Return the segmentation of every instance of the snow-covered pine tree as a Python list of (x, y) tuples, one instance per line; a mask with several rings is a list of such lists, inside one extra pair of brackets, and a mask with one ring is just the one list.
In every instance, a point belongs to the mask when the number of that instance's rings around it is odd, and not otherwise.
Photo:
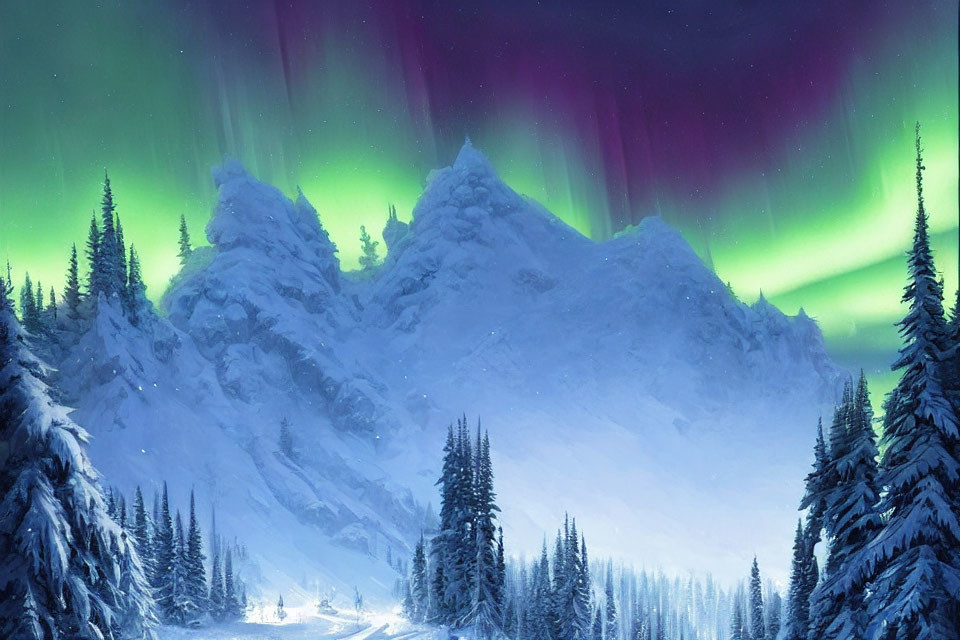
[(0, 422), (0, 638), (113, 638), (120, 632), (133, 639), (152, 636), (153, 602), (143, 583), (142, 568), (132, 545), (109, 516), (92, 467), (84, 451), (87, 433), (69, 419), (67, 410), (53, 402), (44, 379), (46, 367), (30, 353), (13, 311), (6, 284), (0, 283)]
[(115, 233), (117, 249), (117, 267), (118, 291), (121, 295), (121, 297), (125, 297), (127, 281), (127, 257), (123, 231), (119, 215), (115, 215)]
[(439, 531), (431, 543), (431, 563), (434, 569), (431, 584), (431, 606), (427, 619), (438, 624), (447, 624), (453, 621), (454, 611), (448, 595), (448, 587), (449, 579), (453, 572), (452, 567), (455, 558), (456, 538), (455, 524), (456, 520), (458, 493), (456, 483), (460, 458), (452, 423), (448, 429), (443, 458), (441, 475), (436, 484), (440, 486), (441, 502)]
[(135, 492), (133, 511), (133, 520), (131, 529), (132, 541), (136, 549), (144, 568), (144, 574), (151, 582), (153, 573), (152, 567), (153, 563), (149, 530), (150, 526), (141, 489), (138, 485)]
[(742, 601), (741, 597), (735, 597), (733, 605), (733, 610), (731, 619), (729, 640), (747, 640), (745, 632), (746, 628), (744, 617)]
[(223, 574), (221, 568), (221, 560), (218, 546), (215, 541), (211, 548), (212, 560), (210, 590), (208, 601), (208, 612), (214, 620), (223, 620), (225, 613), (225, 602)]
[(555, 640), (554, 627), (554, 618), (553, 589), (551, 583), (550, 569), (546, 541), (544, 540), (539, 561), (534, 571), (532, 583), (532, 595), (529, 607), (530, 631), (530, 640)]
[(229, 621), (233, 621), (241, 619), (242, 615), (242, 610), (239, 597), (239, 592), (236, 587), (236, 576), (233, 571), (232, 550), (228, 544), (225, 555), (224, 568), (224, 618)]
[(809, 624), (811, 583), (810, 579), (811, 565), (815, 561), (809, 546), (809, 535), (804, 529), (802, 520), (798, 520), (793, 549), (793, 555), (789, 585), (787, 618), (784, 627), (784, 640), (806, 640)]
[(175, 609), (174, 597), (175, 593), (176, 566), (177, 560), (174, 525), (170, 512), (168, 490), (165, 481), (162, 490), (161, 506), (155, 526), (155, 533), (153, 537), (154, 581), (152, 585), (161, 619), (165, 621), (173, 620)]
[(104, 287), (101, 281), (100, 254), (101, 234), (98, 224), (95, 211), (91, 218), (86, 247), (86, 256), (88, 263), (89, 272), (87, 282), (87, 299), (95, 301), (98, 294)]
[(146, 287), (142, 277), (141, 267), (137, 251), (135, 249), (134, 245), (130, 245), (129, 264), (125, 294), (126, 304), (131, 323), (135, 325), (138, 323), (141, 311), (146, 303)]
[(913, 245), (908, 257), (909, 279), (903, 298), (910, 308), (899, 325), (904, 344), (893, 367), (902, 373), (895, 390), (896, 402), (888, 405), (887, 429), (883, 435), (880, 480), (885, 489), (879, 511), (888, 516), (883, 528), (866, 548), (866, 561), (860, 566), (880, 568), (873, 583), (869, 607), (878, 638), (919, 640), (955, 637), (960, 625), (960, 526), (956, 488), (959, 471), (957, 417), (945, 396), (941, 380), (942, 350), (945, 330), (942, 307), (942, 293), (933, 261), (922, 189), (922, 151), (918, 123), (916, 139), (916, 183), (918, 200)]
[(192, 604), (195, 619), (199, 619), (207, 609), (207, 592), (204, 562), (205, 558), (202, 548), (202, 538), (196, 514), (194, 492), (191, 490), (190, 499), (189, 526), (187, 535), (184, 561), (185, 579), (185, 587), (188, 598)]
[(603, 640), (603, 609), (601, 605), (597, 604), (593, 618), (593, 622), (590, 636), (590, 640)]
[(805, 530), (808, 535), (808, 543), (812, 553), (815, 546), (820, 542), (824, 523), (827, 497), (832, 487), (830, 457), (824, 437), (822, 423), (818, 419), (817, 436), (814, 451), (815, 457), (812, 469), (805, 479), (805, 494), (801, 502), (800, 509), (807, 509), (807, 519)]
[(37, 304), (35, 289), (29, 274), (27, 271), (24, 279), (24, 283), (21, 289), (20, 296), (20, 316), (22, 320), (24, 329), (31, 334), (36, 334), (40, 328), (40, 315)]
[(58, 307), (55, 290), (52, 286), (49, 291), (48, 303), (45, 314), (44, 323), (49, 328), (55, 327), (58, 319)]
[(120, 269), (119, 252), (115, 224), (115, 206), (109, 176), (105, 173), (103, 197), (101, 203), (101, 215), (102, 229), (100, 237), (100, 249), (96, 266), (99, 270), (98, 281), (101, 287), (97, 294), (103, 292), (108, 298), (114, 294), (120, 294), (123, 290)]
[(866, 637), (868, 621), (865, 597), (872, 569), (864, 564), (864, 550), (883, 524), (878, 508), (880, 497), (877, 462), (878, 453), (873, 426), (873, 415), (865, 376), (862, 371), (856, 389), (850, 395), (842, 437), (831, 447), (838, 452), (833, 457), (837, 475), (837, 486), (830, 496), (826, 513), (831, 542), (825, 577), (812, 596), (811, 616), (818, 619), (811, 623), (811, 633), (824, 640)]
[(619, 640), (619, 634), (617, 608), (614, 592), (613, 569), (612, 564), (609, 564), (606, 571), (605, 590), (605, 635), (604, 640)]
[(185, 266), (193, 251), (191, 244), (188, 228), (183, 214), (181, 214), (179, 224), (178, 256), (180, 260), (181, 267)]
[(174, 560), (171, 578), (171, 605), (166, 617), (168, 621), (182, 625), (199, 617), (196, 603), (192, 602), (187, 591), (186, 566), (186, 545), (181, 513), (177, 508), (174, 519)]
[(771, 640), (777, 640), (780, 633), (781, 626), (782, 606), (782, 600), (778, 591), (775, 590), (770, 593), (767, 604), (766, 627), (767, 637)]
[(765, 640), (766, 634), (764, 615), (764, 607), (761, 578), (756, 555), (751, 566), (750, 581), (749, 602), (750, 624), (750, 632), (753, 640)]
[(473, 522), (475, 558), (472, 569), (474, 573), (470, 580), (472, 588), (470, 607), (462, 623), (466, 626), (473, 626), (479, 637), (489, 638), (499, 633), (502, 623), (501, 612), (498, 601), (499, 581), (496, 553), (496, 514), (500, 510), (495, 501), (488, 435), (480, 436), (480, 429), (478, 425), (473, 483), (474, 491), (474, 507)]
[(428, 571), (426, 556), (426, 546), (422, 532), (415, 549), (412, 568), (411, 585), (411, 596), (413, 600), (412, 617), (413, 622), (424, 622), (427, 612), (429, 594)]
[(379, 263), (379, 258), (377, 252), (377, 248), (380, 242), (372, 240), (364, 225), (360, 225), (360, 232), (361, 230), (360, 238), (362, 254), (359, 260), (361, 268), (364, 272), (368, 272), (376, 268)]

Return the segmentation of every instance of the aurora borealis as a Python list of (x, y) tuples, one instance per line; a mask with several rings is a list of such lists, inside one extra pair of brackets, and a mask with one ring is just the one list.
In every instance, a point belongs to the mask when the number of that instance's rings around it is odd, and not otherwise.
[(957, 287), (957, 6), (955, 2), (741, 3), (689, 2), (617, 3), (417, 2), (247, 2), (167, 0), (32, 3), (14, 0), (0, 9), (0, 256), (10, 256), (18, 281), (27, 269), (33, 278), (60, 287), (70, 242), (83, 243), (91, 211), (98, 204), (104, 166), (109, 169), (126, 237), (141, 254), (150, 293), (156, 298), (176, 268), (176, 220), (182, 212), (198, 239), (215, 199), (208, 169), (226, 154), (240, 157), (253, 173), (292, 194), (299, 185), (317, 209), (348, 267), (359, 257), (358, 227), (380, 228), (390, 202), (407, 218), (430, 169), (449, 164), (466, 134), (488, 155), (510, 186), (538, 200), (580, 231), (598, 240), (657, 212), (677, 228), (745, 301), (763, 294), (790, 314), (801, 306), (821, 323), (833, 356), (847, 367), (865, 366), (875, 378), (888, 366), (898, 342), (895, 329), (914, 205), (912, 123), (921, 120), (926, 149), (927, 199), (938, 262), (949, 292)]

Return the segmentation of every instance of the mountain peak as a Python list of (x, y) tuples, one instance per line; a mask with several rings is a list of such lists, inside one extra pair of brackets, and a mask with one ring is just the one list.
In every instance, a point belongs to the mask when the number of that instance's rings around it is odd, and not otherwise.
[(470, 174), (486, 174), (496, 176), (496, 172), (486, 156), (479, 150), (473, 146), (471, 139), (467, 136), (461, 148), (453, 165), (455, 170)]

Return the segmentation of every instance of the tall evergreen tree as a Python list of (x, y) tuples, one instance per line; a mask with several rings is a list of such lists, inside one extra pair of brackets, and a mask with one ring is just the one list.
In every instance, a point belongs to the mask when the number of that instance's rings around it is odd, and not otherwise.
[(87, 282), (87, 289), (88, 297), (95, 301), (97, 296), (103, 287), (101, 270), (99, 266), (100, 262), (100, 255), (101, 233), (98, 224), (95, 211), (91, 218), (86, 247), (86, 256), (88, 263), (89, 272)]
[(904, 344), (893, 367), (902, 373), (895, 391), (896, 402), (887, 406), (890, 417), (882, 440), (881, 483), (886, 489), (878, 510), (888, 516), (883, 528), (867, 548), (865, 566), (880, 567), (872, 588), (869, 611), (882, 639), (922, 640), (954, 637), (960, 626), (960, 561), (957, 551), (960, 543), (956, 486), (959, 472), (957, 417), (945, 396), (941, 380), (942, 351), (945, 329), (942, 308), (942, 292), (934, 266), (922, 189), (922, 151), (918, 123), (916, 141), (916, 181), (918, 204), (912, 248), (908, 255), (909, 278), (903, 298), (910, 308), (899, 325)]
[(802, 521), (798, 520), (794, 544), (788, 598), (788, 613), (785, 625), (785, 633), (784, 640), (806, 640), (809, 625), (811, 585), (810, 575), (815, 569), (811, 566), (816, 562), (809, 545), (809, 536), (804, 529)]
[(181, 267), (186, 265), (187, 262), (193, 251), (191, 244), (188, 228), (183, 214), (181, 214), (179, 224), (178, 256), (181, 263)]
[(781, 596), (777, 591), (773, 591), (770, 595), (767, 607), (766, 627), (767, 637), (771, 640), (777, 640), (780, 633), (781, 626), (782, 606)]
[(210, 592), (208, 602), (208, 610), (212, 618), (216, 620), (223, 620), (225, 613), (225, 605), (224, 582), (221, 567), (221, 559), (218, 546), (215, 541), (212, 547), (212, 564), (211, 571)]
[(865, 376), (862, 371), (855, 392), (848, 394), (845, 427), (834, 445), (837, 484), (828, 501), (826, 516), (829, 523), (830, 549), (825, 578), (812, 595), (811, 617), (816, 617), (816, 624), (811, 624), (811, 635), (824, 640), (866, 637), (869, 620), (866, 614), (865, 595), (872, 568), (864, 564), (864, 550), (882, 526), (878, 505), (880, 498), (877, 462), (878, 454), (873, 426), (873, 415)]
[(0, 637), (24, 639), (113, 637), (118, 632), (129, 638), (148, 638), (155, 623), (152, 600), (144, 584), (142, 569), (135, 551), (118, 525), (109, 519), (93, 468), (85, 453), (87, 433), (69, 419), (67, 410), (53, 402), (43, 377), (45, 368), (29, 351), (6, 294), (0, 297), (0, 586)]
[(175, 574), (177, 559), (174, 525), (170, 511), (167, 485), (164, 481), (159, 516), (155, 523), (155, 534), (153, 540), (154, 578), (153, 588), (160, 615), (165, 620), (174, 619), (175, 607)]
[(100, 272), (97, 278), (100, 288), (97, 293), (102, 292), (109, 298), (112, 294), (119, 294), (123, 292), (118, 244), (115, 223), (115, 205), (109, 178), (105, 171), (103, 198), (101, 202), (101, 218), (102, 228), (100, 236), (100, 249), (97, 255), (98, 259), (94, 268)]
[(730, 631), (729, 640), (747, 640), (745, 636), (745, 625), (742, 601), (741, 597), (735, 597), (733, 605), (733, 611), (731, 619)]
[(117, 249), (117, 266), (118, 288), (118, 293), (124, 293), (127, 285), (127, 257), (123, 231), (119, 215), (115, 215), (115, 233)]
[(474, 626), (480, 637), (489, 638), (499, 631), (502, 623), (498, 600), (499, 582), (496, 554), (496, 513), (500, 511), (495, 502), (495, 497), (489, 447), (489, 439), (486, 435), (481, 439), (478, 425), (473, 484), (475, 513), (473, 514), (474, 550), (475, 559), (472, 567), (474, 574), (470, 579), (473, 592), (469, 610), (464, 620), (465, 624)]
[(424, 537), (422, 533), (415, 548), (412, 568), (411, 585), (411, 594), (413, 601), (413, 622), (422, 622), (426, 618), (429, 594), (428, 572)]
[(753, 640), (765, 640), (766, 636), (761, 578), (756, 555), (751, 566), (749, 600), (750, 622), (750, 632)]
[(192, 605), (197, 618), (207, 610), (207, 592), (204, 562), (205, 558), (202, 548), (202, 538), (196, 514), (194, 492), (191, 490), (190, 500), (189, 527), (187, 537), (184, 565), (186, 594)]
[(35, 290), (34, 286), (30, 277), (29, 273), (26, 273), (20, 295), (20, 309), (23, 326), (29, 333), (34, 334), (38, 333), (41, 327), (40, 318), (40, 311), (38, 307)]
[(153, 560), (151, 550), (151, 543), (149, 533), (149, 522), (141, 489), (137, 486), (135, 493), (133, 512), (133, 524), (131, 528), (132, 540), (143, 565), (145, 574), (150, 582), (154, 581), (152, 571)]
[(55, 327), (58, 317), (58, 308), (56, 296), (54, 288), (52, 286), (49, 291), (48, 304), (46, 311), (46, 316), (45, 323), (50, 327)]
[(362, 271), (372, 271), (379, 263), (379, 258), (377, 252), (377, 248), (380, 242), (372, 240), (364, 225), (360, 226), (361, 233), (360, 238), (362, 254), (359, 260)]
[(232, 621), (238, 620), (242, 617), (242, 613), (239, 596), (239, 592), (236, 587), (236, 576), (233, 571), (232, 552), (231, 548), (228, 546), (225, 553), (224, 572), (224, 615), (225, 619)]
[(612, 565), (608, 565), (606, 574), (605, 589), (605, 640), (619, 640), (619, 635), (617, 609), (614, 593), (613, 570)]

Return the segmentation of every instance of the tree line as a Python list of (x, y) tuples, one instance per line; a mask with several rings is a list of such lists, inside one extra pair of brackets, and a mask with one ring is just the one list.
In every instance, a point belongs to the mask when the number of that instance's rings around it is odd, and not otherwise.
[(194, 492), (191, 490), (186, 528), (180, 509), (171, 510), (166, 481), (161, 490), (154, 493), (152, 511), (148, 511), (140, 487), (136, 489), (130, 513), (123, 495), (111, 487), (106, 492), (107, 513), (124, 531), (128, 532), (140, 557), (155, 600), (158, 616), (162, 623), (186, 626), (195, 626), (205, 621), (228, 622), (244, 619), (247, 606), (246, 586), (234, 568), (234, 553), (244, 551), (242, 546), (227, 543), (216, 534), (215, 523), (211, 528), (209, 570), (205, 565), (203, 538), (196, 512)]

